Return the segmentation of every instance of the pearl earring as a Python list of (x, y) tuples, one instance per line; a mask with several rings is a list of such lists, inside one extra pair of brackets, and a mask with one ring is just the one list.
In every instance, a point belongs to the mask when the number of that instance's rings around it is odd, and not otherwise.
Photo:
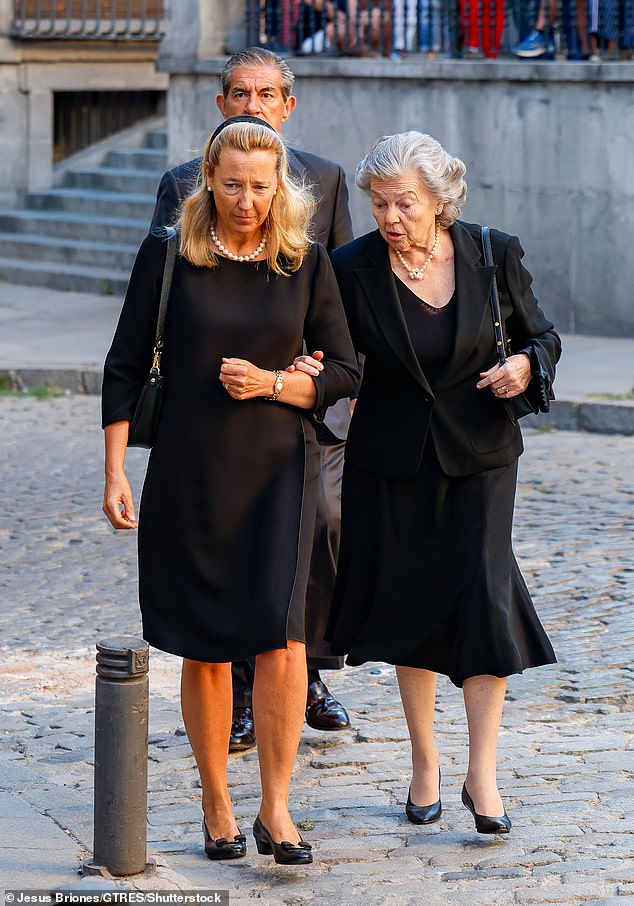
[(440, 209), (436, 209), (436, 215), (440, 215), (442, 212), (442, 208), (438, 208)]
[(212, 187), (208, 185), (207, 186), (207, 190), (208, 192), (212, 192)]

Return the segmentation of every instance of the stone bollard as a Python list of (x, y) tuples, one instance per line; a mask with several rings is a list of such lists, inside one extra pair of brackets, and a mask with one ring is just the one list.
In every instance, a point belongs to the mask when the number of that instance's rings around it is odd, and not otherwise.
[(128, 637), (117, 637), (97, 642), (97, 670), (95, 704), (94, 826), (94, 853), (90, 871), (117, 877), (132, 875), (147, 871), (147, 842), (148, 686), (149, 647), (145, 641)]

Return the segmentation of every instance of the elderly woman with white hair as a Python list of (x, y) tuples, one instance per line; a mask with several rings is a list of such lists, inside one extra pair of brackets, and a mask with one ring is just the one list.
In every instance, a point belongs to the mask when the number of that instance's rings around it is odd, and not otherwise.
[(440, 766), (433, 728), (437, 673), (444, 674), (463, 691), (469, 730), (469, 765), (461, 796), (480, 833), (508, 833), (511, 825), (497, 789), (496, 746), (508, 675), (555, 661), (554, 652), (535, 611), (512, 551), (511, 533), (518, 458), (523, 449), (521, 434), (508, 400), (524, 392), (540, 367), (553, 378), (561, 341), (531, 291), (531, 276), (521, 263), (523, 252), (517, 238), (493, 229), (492, 241), (504, 331), (513, 346), (504, 365), (498, 364), (490, 297), (495, 267), (484, 265), (480, 227), (456, 219), (466, 195), (465, 166), (430, 136), (413, 131), (380, 138), (357, 167), (356, 183), (370, 198), (377, 229), (334, 251), (332, 258), (354, 344), (365, 357), (364, 373), (347, 444), (342, 503), (342, 539), (336, 587), (327, 634), (336, 653), (348, 653), (347, 664), (381, 661), (395, 664), (412, 746), (413, 774), (406, 807), (407, 817), (416, 824), (434, 823), (441, 817)]

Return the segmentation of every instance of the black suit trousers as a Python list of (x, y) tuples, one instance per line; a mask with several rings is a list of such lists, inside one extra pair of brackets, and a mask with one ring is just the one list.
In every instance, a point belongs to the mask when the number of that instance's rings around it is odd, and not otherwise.
[[(306, 623), (307, 659), (308, 669), (316, 670), (329, 669), (341, 669), (344, 665), (344, 657), (332, 654), (329, 643), (323, 639), (333, 593), (340, 539), (341, 485), (345, 443), (339, 442), (320, 447), (321, 462), (315, 531), (307, 593), (305, 619)], [(250, 660), (232, 663), (233, 705), (237, 708), (250, 707), (255, 667), (254, 661)]]

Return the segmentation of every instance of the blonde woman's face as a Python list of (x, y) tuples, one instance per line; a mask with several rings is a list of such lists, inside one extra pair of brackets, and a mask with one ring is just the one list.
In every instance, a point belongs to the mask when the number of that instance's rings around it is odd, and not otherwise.
[(236, 239), (242, 242), (258, 233), (269, 212), (277, 187), (277, 157), (274, 151), (264, 150), (245, 152), (225, 147), (220, 153), (218, 164), (213, 172), (207, 164), (207, 184), (212, 190), (217, 214), (216, 233), (227, 240)]

